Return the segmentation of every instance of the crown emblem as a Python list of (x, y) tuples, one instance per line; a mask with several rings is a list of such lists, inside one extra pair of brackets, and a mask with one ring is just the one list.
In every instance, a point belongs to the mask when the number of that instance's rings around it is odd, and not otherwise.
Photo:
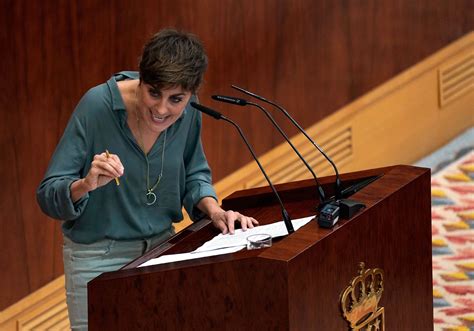
[(349, 286), (341, 293), (341, 307), (343, 316), (349, 323), (352, 330), (384, 330), (384, 308), (378, 306), (383, 290), (383, 270), (378, 268), (372, 269), (365, 269), (365, 265), (362, 261), (359, 266), (359, 275), (352, 279)]

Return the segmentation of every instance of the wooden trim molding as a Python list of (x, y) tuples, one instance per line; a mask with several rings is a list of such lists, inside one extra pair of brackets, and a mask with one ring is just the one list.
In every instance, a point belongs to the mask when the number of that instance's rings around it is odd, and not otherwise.
[(66, 304), (65, 289), (65, 277), (61, 276), (8, 308), (0, 312), (0, 330), (11, 331), (16, 330), (20, 331), (33, 330), (70, 330)]
[[(396, 164), (410, 164), (437, 149), (461, 132), (474, 125), (472, 106), (474, 102), (473, 76), (474, 32), (472, 32), (341, 109), (332, 115), (308, 128), (307, 132), (327, 153), (336, 163), (341, 173)], [(22, 330), (43, 329), (60, 330), (69, 328), (65, 303), (64, 276), (54, 281), (0, 313), (0, 330)], [(307, 178), (311, 176), (288, 145), (283, 143), (258, 158), (276, 184)], [(252, 162), (216, 183), (215, 187), (219, 197), (224, 197), (237, 190), (267, 185), (257, 166)], [(292, 142), (300, 151), (314, 169), (318, 176), (332, 174), (332, 168), (301, 133), (292, 138)], [(176, 230), (179, 231), (191, 223), (188, 219), (176, 225)]]

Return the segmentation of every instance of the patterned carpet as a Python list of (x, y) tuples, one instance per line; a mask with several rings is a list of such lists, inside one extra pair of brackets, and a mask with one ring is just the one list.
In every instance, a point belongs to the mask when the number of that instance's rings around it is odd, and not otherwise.
[(432, 227), (433, 259), (434, 330), (467, 331), (474, 331), (474, 149), (452, 162), (432, 175)]

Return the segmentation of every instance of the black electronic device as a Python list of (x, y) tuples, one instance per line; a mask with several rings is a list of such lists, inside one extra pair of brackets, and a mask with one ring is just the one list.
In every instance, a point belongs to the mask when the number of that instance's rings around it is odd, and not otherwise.
[(332, 202), (324, 205), (319, 212), (318, 221), (319, 226), (325, 228), (331, 228), (339, 221), (340, 215), (340, 208), (337, 202)]

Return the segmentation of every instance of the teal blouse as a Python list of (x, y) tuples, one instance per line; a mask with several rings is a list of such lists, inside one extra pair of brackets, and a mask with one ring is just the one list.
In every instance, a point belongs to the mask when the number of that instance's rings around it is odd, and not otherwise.
[[(134, 138), (127, 124), (127, 113), (117, 85), (117, 81), (138, 78), (138, 72), (120, 72), (112, 77), (105, 83), (90, 89), (82, 98), (77, 106), (53, 155), (44, 178), (37, 189), (37, 199), (43, 211), (50, 216), (64, 221), (62, 225), (63, 233), (73, 241), (87, 244), (103, 239), (130, 240), (150, 237), (170, 228), (172, 222), (183, 220), (182, 209), (183, 205), (194, 220), (200, 213), (194, 206), (204, 197), (217, 198), (211, 183), (211, 172), (204, 154), (200, 138), (201, 126), (201, 117), (199, 112), (187, 105), (182, 115), (168, 130), (164, 158), (162, 179), (154, 191), (158, 198), (154, 205), (148, 206), (146, 194), (146, 160), (143, 152)], [(86, 177), (95, 154), (103, 153), (107, 149), (111, 153), (118, 155), (124, 167), (124, 174), (120, 179), (120, 187), (113, 181), (87, 194), (74, 204), (71, 199), (70, 186), (75, 180)], [(148, 154), (150, 166), (150, 183), (155, 183), (161, 170), (163, 138), (162, 133)]]

